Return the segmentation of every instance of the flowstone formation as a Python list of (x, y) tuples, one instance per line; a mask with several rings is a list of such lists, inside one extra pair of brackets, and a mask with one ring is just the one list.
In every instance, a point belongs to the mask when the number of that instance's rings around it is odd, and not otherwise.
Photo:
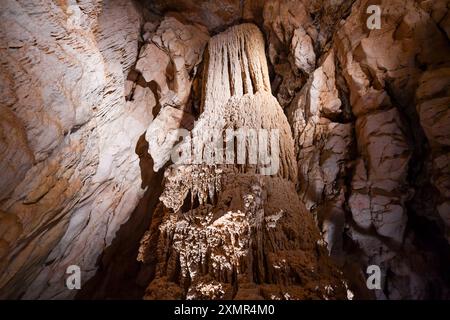
[[(203, 79), (202, 112), (194, 127), (175, 148), (183, 161), (173, 164), (166, 169), (164, 190), (160, 198), (161, 202), (153, 214), (150, 227), (142, 239), (138, 257), (148, 268), (151, 280), (145, 292), (145, 299), (340, 299), (347, 297), (346, 284), (341, 272), (331, 263), (325, 245), (311, 215), (300, 201), (294, 187), (297, 175), (293, 140), (288, 122), (277, 100), (271, 95), (263, 36), (254, 24), (241, 24), (230, 28), (210, 39), (206, 53)], [(236, 132), (244, 132), (244, 140), (240, 140)]]
[[(450, 73), (450, 0), (57, 0), (1, 0), (0, 5), (0, 287), (0, 299), (139, 299), (149, 284), (163, 284), (161, 296), (199, 297), (193, 294), (201, 276), (207, 275), (222, 286), (230, 285), (234, 296), (248, 284), (264, 297), (273, 297), (261, 289), (262, 284), (281, 286), (276, 274), (284, 275), (295, 285), (301, 281), (268, 260), (273, 253), (308, 243), (311, 214), (331, 257), (347, 279), (355, 298), (392, 299), (450, 299), (450, 291)], [(69, 290), (66, 284), (67, 268), (76, 265), (81, 271), (81, 290)], [(368, 266), (380, 267), (380, 289), (367, 289)], [(215, 35), (243, 21), (254, 23), (264, 35), (265, 53), (260, 32), (249, 26), (232, 28), (209, 41)], [(379, 8), (380, 28), (368, 28), (374, 6)], [(197, 286), (200, 291), (222, 292), (214, 282)], [(139, 256), (145, 263), (136, 261), (141, 239), (151, 223)], [(171, 257), (166, 270), (161, 255)], [(293, 183), (301, 205), (291, 192)], [(186, 249), (189, 242), (201, 249)]]

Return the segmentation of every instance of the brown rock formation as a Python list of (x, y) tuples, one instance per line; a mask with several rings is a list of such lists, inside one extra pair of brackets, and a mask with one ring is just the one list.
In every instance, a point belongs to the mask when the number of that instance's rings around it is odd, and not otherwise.
[[(294, 162), (293, 143), (287, 121), (277, 101), (271, 95), (262, 35), (254, 25), (242, 24), (231, 28), (211, 38), (208, 48), (205, 79), (204, 110), (192, 131), (193, 139), (197, 133), (209, 131), (222, 135), (222, 129), (231, 128), (254, 129), (280, 129), (279, 172), (274, 176), (264, 175), (260, 155), (257, 162), (252, 164), (249, 150), (245, 164), (239, 164), (237, 159), (228, 164), (210, 166), (206, 164), (174, 165), (166, 171), (165, 185), (160, 204), (153, 216), (150, 229), (143, 238), (138, 259), (151, 267), (155, 272), (145, 294), (146, 299), (176, 298), (199, 299), (233, 298), (268, 299), (341, 298), (346, 296), (345, 286), (337, 269), (332, 266), (312, 218), (298, 200), (293, 182), (296, 176)], [(208, 140), (194, 141), (205, 157)], [(170, 291), (160, 289), (164, 287), (171, 287)], [(191, 147), (180, 146), (186, 151)]]
[[(0, 2), (0, 220), (0, 298), (142, 298), (148, 285), (147, 298), (340, 298), (345, 296), (341, 280), (346, 277), (355, 296), (383, 299), (449, 298), (450, 228), (449, 106), (450, 102), (450, 16), (448, 0), (301, 0), (197, 0), (160, 1), (132, 0), (35, 1), (5, 0)], [(249, 128), (248, 149), (256, 152), (241, 158), (226, 158), (234, 148), (209, 148), (209, 142), (227, 142), (223, 129)], [(382, 272), (382, 288), (367, 296), (364, 287), (367, 265), (378, 264)], [(81, 266), (82, 290), (68, 290), (64, 284), (68, 265)], [(366, 23), (370, 4), (381, 8), (381, 28), (370, 30)], [(175, 154), (206, 157), (210, 163), (171, 163)], [(326, 257), (325, 247), (345, 276), (340, 275)], [(279, 155), (268, 147), (274, 140), (279, 142)], [(225, 163), (216, 164), (222, 151)], [(140, 247), (139, 241), (151, 223)], [(259, 142), (258, 130), (265, 133)]]

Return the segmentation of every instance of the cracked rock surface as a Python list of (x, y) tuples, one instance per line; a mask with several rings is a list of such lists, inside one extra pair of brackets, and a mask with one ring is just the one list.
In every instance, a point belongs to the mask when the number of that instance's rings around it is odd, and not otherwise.
[[(450, 295), (450, 159), (450, 5), (448, 0), (301, 0), (181, 0), (173, 1), (121, 0), (43, 1), (3, 0), (0, 9), (0, 298), (48, 299), (163, 298), (198, 299), (242, 298), (259, 299), (338, 299), (347, 297), (385, 299), (448, 299)], [(174, 148), (182, 154), (215, 155), (206, 145), (224, 130), (240, 127), (278, 131), (280, 153), (271, 158), (280, 170), (270, 175), (270, 166), (256, 156), (223, 164), (171, 163)], [(365, 289), (366, 267), (376, 263), (382, 272), (382, 289), (371, 291)], [(82, 272), (82, 290), (72, 291), (65, 288), (66, 267), (77, 264)], [(368, 5), (381, 7), (381, 29), (367, 29)], [(179, 132), (185, 132), (188, 138), (181, 144)], [(248, 147), (256, 147), (257, 138)]]

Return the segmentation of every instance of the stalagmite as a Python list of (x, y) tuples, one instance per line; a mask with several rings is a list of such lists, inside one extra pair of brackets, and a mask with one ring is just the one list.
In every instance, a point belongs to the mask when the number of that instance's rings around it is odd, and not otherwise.
[[(297, 175), (293, 141), (287, 120), (278, 102), (271, 94), (262, 34), (254, 24), (243, 24), (232, 27), (210, 39), (206, 55), (203, 100), (203, 112), (193, 128), (176, 148), (184, 161), (170, 166), (165, 173), (165, 184), (160, 203), (153, 215), (150, 228), (142, 239), (138, 257), (151, 271), (151, 279), (145, 294), (145, 299), (172, 298), (203, 299), (238, 298), (258, 299), (345, 298), (346, 292), (342, 275), (330, 262), (323, 242), (312, 218), (298, 198), (294, 183)], [(244, 132), (242, 143), (238, 137), (227, 135), (226, 131), (235, 133)], [(268, 165), (275, 170), (267, 170)]]
[[(0, 9), (0, 299), (129, 299), (152, 298), (252, 298), (287, 299), (301, 298), (410, 299), (450, 299), (450, 187), (450, 1), (400, 0), (66, 0), (1, 0)], [(79, 270), (81, 278), (75, 280), (69, 270)], [(367, 285), (369, 276), (380, 285)], [(343, 274), (329, 263), (328, 254)], [(342, 278), (347, 294), (341, 295)]]

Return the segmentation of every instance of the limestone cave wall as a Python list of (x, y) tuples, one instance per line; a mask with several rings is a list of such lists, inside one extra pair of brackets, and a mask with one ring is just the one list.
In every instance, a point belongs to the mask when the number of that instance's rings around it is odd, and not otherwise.
[[(450, 235), (450, 4), (449, 0), (301, 0), (195, 0), (78, 0), (3, 0), (0, 8), (0, 299), (211, 298), (326, 299), (362, 298), (379, 299), (449, 299)], [(171, 134), (176, 128), (194, 132), (212, 131), (220, 125), (281, 129), (280, 172), (264, 177), (253, 164), (208, 168), (192, 165), (177, 167), (170, 163), (172, 151), (180, 136)], [(376, 264), (382, 271), (382, 289), (372, 291), (365, 288), (366, 266)], [(82, 270), (82, 290), (68, 290), (65, 284), (66, 267), (75, 264)], [(368, 6), (381, 7), (380, 29), (368, 29)]]

